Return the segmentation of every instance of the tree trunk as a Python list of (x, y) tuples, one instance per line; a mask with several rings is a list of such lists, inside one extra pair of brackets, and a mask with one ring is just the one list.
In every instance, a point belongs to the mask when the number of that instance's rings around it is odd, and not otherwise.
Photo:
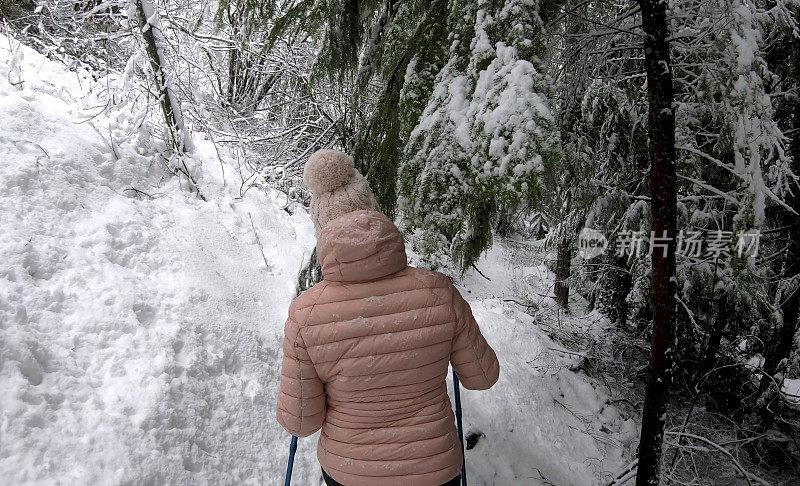
[(725, 319), (720, 318), (718, 310), (719, 305), (716, 294), (716, 288), (718, 272), (718, 263), (719, 257), (716, 258), (714, 266), (714, 274), (711, 285), (706, 314), (708, 318), (707, 322), (708, 326), (708, 337), (705, 349), (705, 356), (696, 379), (701, 379), (707, 373), (713, 369), (716, 364), (716, 356), (720, 348), (722, 338), (725, 328)]
[(569, 241), (561, 241), (557, 247), (556, 278), (554, 291), (556, 303), (566, 310), (568, 310), (569, 296), (569, 287), (567, 281), (570, 275), (570, 270), (572, 254), (572, 247)]
[(674, 345), (676, 274), (675, 251), (677, 201), (675, 135), (675, 117), (673, 109), (673, 90), (668, 37), (667, 4), (665, 0), (639, 0), (642, 13), (642, 27), (645, 34), (644, 46), (649, 102), (649, 126), (650, 178), (652, 198), (651, 216), (652, 229), (657, 237), (667, 236), (666, 252), (657, 246), (652, 253), (652, 272), (653, 328), (650, 370), (646, 387), (638, 458), (637, 486), (658, 485), (660, 480), (660, 467), (663, 443), (663, 432), (669, 387), (672, 377), (672, 349)]
[(186, 136), (179, 106), (169, 86), (164, 68), (164, 64), (159, 47), (163, 40), (156, 11), (150, 0), (136, 0), (136, 9), (141, 27), (141, 31), (145, 44), (151, 67), (154, 74), (155, 87), (159, 96), (159, 101), (168, 131), (171, 145), (174, 151), (181, 153), (186, 151), (190, 142)]

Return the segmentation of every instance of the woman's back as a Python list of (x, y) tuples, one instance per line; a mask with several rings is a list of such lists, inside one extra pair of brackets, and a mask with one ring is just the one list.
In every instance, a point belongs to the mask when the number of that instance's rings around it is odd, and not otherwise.
[(322, 427), (318, 450), (319, 462), (333, 479), (346, 485), (440, 485), (459, 474), (462, 456), (445, 382), (450, 361), (466, 389), (487, 389), (495, 383), (500, 369), (495, 355), (484, 339), (466, 303), (444, 274), (408, 267), (402, 238), (395, 225), (379, 212), (355, 210), (328, 223), (319, 236), (317, 248), (325, 279), (293, 301), (286, 326), (281, 390), (278, 401), (278, 421), (294, 435), (307, 436)]

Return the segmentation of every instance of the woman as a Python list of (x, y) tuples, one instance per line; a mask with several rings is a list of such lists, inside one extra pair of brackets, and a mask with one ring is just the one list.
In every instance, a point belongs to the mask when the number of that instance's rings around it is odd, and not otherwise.
[(317, 453), (327, 485), (366, 486), (423, 486), (458, 485), (463, 456), (445, 383), (450, 362), (464, 387), (470, 389), (489, 389), (498, 379), (499, 365), (495, 354), (482, 335), (468, 305), (445, 275), (408, 266), (402, 236), (393, 223), (381, 213), (363, 176), (353, 166), (353, 159), (342, 152), (323, 150), (311, 156), (304, 169), (304, 181), (312, 192), (311, 213), (317, 234), (317, 250), (324, 280), (293, 300), (285, 327), (283, 368), (277, 410), (278, 421), (290, 434), (305, 437), (322, 428)]

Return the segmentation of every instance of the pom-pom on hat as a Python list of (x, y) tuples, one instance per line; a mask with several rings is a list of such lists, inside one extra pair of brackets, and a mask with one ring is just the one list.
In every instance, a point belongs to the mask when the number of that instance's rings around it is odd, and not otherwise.
[(374, 196), (362, 174), (355, 169), (352, 157), (342, 152), (334, 150), (320, 150), (311, 155), (304, 168), (303, 178), (306, 185), (312, 193), (311, 208), (311, 215), (317, 236), (328, 222), (350, 212), (358, 210), (367, 210), (380, 211)]

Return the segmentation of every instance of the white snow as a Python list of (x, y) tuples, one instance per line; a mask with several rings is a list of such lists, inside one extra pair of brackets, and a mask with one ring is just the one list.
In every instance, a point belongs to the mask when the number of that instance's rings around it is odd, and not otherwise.
[[(218, 159), (212, 144), (195, 134), (196, 151), (190, 160), (206, 202), (187, 190), (155, 157), (146, 129), (125, 143), (110, 144), (106, 137), (125, 127), (136, 127), (139, 113), (95, 115), (91, 76), (83, 71), (71, 71), (0, 35), (0, 295), (0, 475), (5, 483), (82, 484), (281, 484), (285, 469), (289, 437), (274, 420), (284, 318), (295, 289), (296, 273), (314, 245), (314, 229), (305, 210), (293, 205), (294, 215), (282, 210), (285, 196), (252, 188), (241, 198), (234, 163)], [(593, 485), (616, 474), (636, 438), (636, 424), (612, 405), (606, 392), (584, 375), (570, 370), (580, 358), (549, 339), (539, 326), (556, 318), (552, 299), (542, 296), (535, 316), (506, 299), (552, 292), (553, 277), (541, 263), (523, 260), (500, 242), (477, 265), (492, 281), (471, 272), (458, 284), (502, 364), (499, 383), (488, 392), (462, 391), (466, 432), (479, 431), (486, 435), (466, 455), (470, 485), (553, 484)], [(314, 438), (300, 440), (293, 485), (320, 485)], [(577, 313), (562, 324), (602, 333), (603, 318)]]
[(785, 395), (788, 401), (796, 405), (800, 405), (800, 379), (785, 379), (783, 382), (782, 391)]
[[(292, 216), (279, 209), (278, 196), (252, 190), (237, 200), (239, 185), (228, 170), (228, 187), (222, 187), (218, 161), (204, 161), (203, 184), (209, 203), (181, 189), (175, 178), (167, 178), (161, 164), (125, 145), (116, 148), (120, 159), (81, 113), (80, 99), (91, 79), (84, 73), (74, 73), (17, 44), (24, 86), (22, 91), (8, 83), (9, 50), (0, 49), (0, 253), (0, 475), (6, 483), (118, 484), (123, 483), (244, 483), (275, 484), (284, 466), (285, 433), (273, 418), (283, 324), (301, 260), (313, 246), (313, 227), (302, 210)], [(305, 454), (298, 460), (299, 477), (312, 468)], [(260, 236), (268, 268), (256, 243), (250, 217)], [(124, 190), (131, 186), (154, 195), (155, 199)], [(197, 141), (202, 153), (215, 153), (207, 142)], [(98, 116), (95, 127), (110, 122)], [(8, 39), (0, 37), (0, 46), (9, 46)]]
[[(496, 351), (501, 365), (500, 380), (488, 391), (462, 390), (465, 435), (472, 431), (480, 431), (485, 435), (474, 448), (466, 452), (469, 483), (486, 485), (594, 485), (611, 480), (626, 462), (623, 450), (638, 439), (638, 424), (611, 405), (609, 395), (602, 388), (592, 385), (586, 377), (569, 370), (580, 358), (549, 339), (537, 324), (543, 320), (555, 326), (555, 304), (550, 297), (538, 298), (539, 310), (535, 317), (523, 312), (523, 307), (506, 299), (519, 299), (519, 295), (544, 295), (552, 291), (553, 275), (542, 265), (521, 265), (520, 257), (498, 242), (477, 265), (491, 282), (473, 271), (467, 274), (458, 287), (469, 303), (486, 339)], [(607, 321), (593, 313), (570, 317), (560, 316), (565, 323), (589, 333), (600, 333)]]

